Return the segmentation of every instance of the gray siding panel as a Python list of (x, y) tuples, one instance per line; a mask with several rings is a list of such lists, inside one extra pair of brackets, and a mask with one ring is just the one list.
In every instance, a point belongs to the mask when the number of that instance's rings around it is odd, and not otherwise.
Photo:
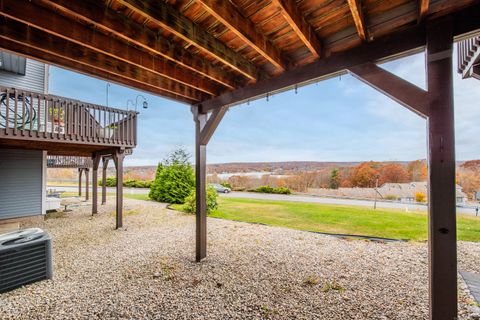
[(38, 215), (42, 213), (42, 176), (43, 156), (42, 151), (32, 150), (0, 149), (0, 219), (5, 219), (29, 216)]
[(46, 70), (47, 66), (44, 64), (35, 60), (27, 59), (26, 64), (26, 75), (21, 75), (10, 72), (4, 71), (0, 71), (0, 85), (9, 88), (14, 88), (37, 92), (40, 93), (45, 93), (45, 78)]

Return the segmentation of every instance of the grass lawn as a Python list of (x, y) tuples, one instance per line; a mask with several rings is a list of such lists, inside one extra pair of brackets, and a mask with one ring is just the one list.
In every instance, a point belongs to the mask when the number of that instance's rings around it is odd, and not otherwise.
[[(150, 200), (148, 196), (148, 194), (132, 194), (124, 193), (124, 198), (134, 199), (139, 200), (143, 200), (147, 201)], [(74, 197), (78, 196), (78, 192), (65, 192), (61, 193), (61, 198)], [(107, 196), (113, 196), (116, 194), (114, 193), (107, 193)], [(81, 197), (84, 198), (85, 196), (84, 190)], [(91, 200), (92, 195), (91, 192), (89, 195), (89, 196)], [(99, 199), (101, 198), (101, 194), (99, 191)]]
[[(248, 222), (253, 222), (302, 230), (322, 232), (363, 235), (399, 239), (405, 239), (418, 241), (427, 240), (427, 215), (423, 212), (406, 212), (398, 210), (380, 209), (375, 210), (359, 206), (347, 206), (278, 201), (232, 198), (219, 198), (219, 208), (209, 216), (213, 217)], [(466, 215), (457, 215), (457, 240), (472, 241), (480, 241), (480, 218)], [(176, 205), (172, 207), (181, 211), (181, 205)]]

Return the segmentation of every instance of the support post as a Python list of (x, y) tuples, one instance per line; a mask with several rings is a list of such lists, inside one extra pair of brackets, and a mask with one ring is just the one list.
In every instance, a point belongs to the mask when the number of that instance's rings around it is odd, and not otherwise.
[(453, 21), (447, 18), (427, 25), (427, 47), (426, 51), (427, 91), (421, 89), (371, 63), (349, 68), (350, 73), (377, 90), (385, 94), (421, 116), (427, 118), (428, 138), (428, 159), (429, 235), (429, 316), (431, 320), (444, 319), (452, 320), (457, 319), (458, 310), (457, 293), (457, 268), (455, 159), (454, 118), (453, 81), (452, 55), (453, 49)]
[(192, 106), (192, 111), (195, 123), (195, 160), (196, 188), (196, 261), (198, 262), (206, 257), (207, 237), (207, 216), (206, 193), (206, 147), (209, 141), (228, 109), (228, 105), (218, 109), (211, 113), (209, 117), (206, 113), (200, 113), (201, 106)]
[(89, 183), (89, 168), (85, 168), (84, 170), (85, 172), (86, 183), (85, 196), (85, 200), (88, 201), (89, 199), (89, 186), (90, 188)]
[(92, 179), (92, 215), (98, 213), (98, 169), (101, 157), (102, 156), (96, 155), (95, 154), (93, 158)]
[(78, 170), (79, 177), (77, 178), (79, 179), (78, 182), (78, 196), (81, 197), (82, 193), (82, 174), (83, 170), (84, 169), (80, 168)]
[(124, 150), (118, 150), (112, 155), (115, 164), (116, 170), (116, 229), (123, 228), (123, 170)]
[(457, 319), (457, 259), (456, 236), (456, 207), (454, 119), (453, 83), (452, 66), (453, 32), (451, 20), (427, 26), (427, 48), (426, 53), (427, 75), (427, 85), (430, 96), (428, 126), (428, 144), (429, 210), (429, 263), (430, 319)]
[(102, 205), (106, 204), (106, 185), (107, 171), (109, 160), (109, 158), (107, 157), (103, 157), (102, 159), (103, 163), (102, 170)]
[(206, 114), (201, 114), (195, 111), (194, 115), (196, 128), (195, 151), (196, 196), (196, 261), (198, 262), (206, 257), (207, 235), (207, 223), (206, 200), (206, 144), (201, 144), (201, 136), (202, 130), (206, 124), (207, 116)]

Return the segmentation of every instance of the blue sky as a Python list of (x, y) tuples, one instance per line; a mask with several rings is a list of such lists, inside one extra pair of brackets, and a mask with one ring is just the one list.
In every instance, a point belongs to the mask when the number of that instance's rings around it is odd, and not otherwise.
[[(426, 125), (424, 120), (351, 76), (346, 75), (300, 88), (297, 93), (290, 91), (263, 99), (230, 108), (209, 144), (207, 158), (208, 163), (271, 161), (327, 161), (410, 160), (426, 158)], [(138, 144), (132, 156), (127, 157), (126, 165), (153, 165), (165, 157), (168, 152), (180, 146), (194, 153), (194, 125), (189, 106), (113, 84), (109, 88), (109, 106), (126, 109), (127, 100), (134, 100), (139, 92), (148, 99), (149, 109), (140, 109)], [(454, 87), (455, 91), (456, 152), (457, 160), (480, 159), (480, 81), (472, 79), (463, 80), (455, 71)], [(99, 104), (106, 104), (106, 82), (51, 66), (50, 70), (49, 89), (50, 93)], [(425, 88), (424, 54), (418, 54), (381, 66), (421, 87)]]

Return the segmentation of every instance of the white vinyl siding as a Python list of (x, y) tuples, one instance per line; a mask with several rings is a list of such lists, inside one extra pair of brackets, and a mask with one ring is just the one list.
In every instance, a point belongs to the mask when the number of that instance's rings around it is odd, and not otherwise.
[(47, 87), (46, 83), (47, 79), (48, 66), (43, 63), (34, 60), (28, 59), (26, 61), (26, 75), (21, 75), (10, 72), (4, 71), (0, 71), (0, 86), (11, 88), (23, 89), (26, 90), (41, 93), (46, 93)]
[(1, 149), (0, 149), (0, 220), (5, 219), (39, 215), (43, 213), (42, 207), (44, 183), (43, 178), (44, 152), (40, 150)]

